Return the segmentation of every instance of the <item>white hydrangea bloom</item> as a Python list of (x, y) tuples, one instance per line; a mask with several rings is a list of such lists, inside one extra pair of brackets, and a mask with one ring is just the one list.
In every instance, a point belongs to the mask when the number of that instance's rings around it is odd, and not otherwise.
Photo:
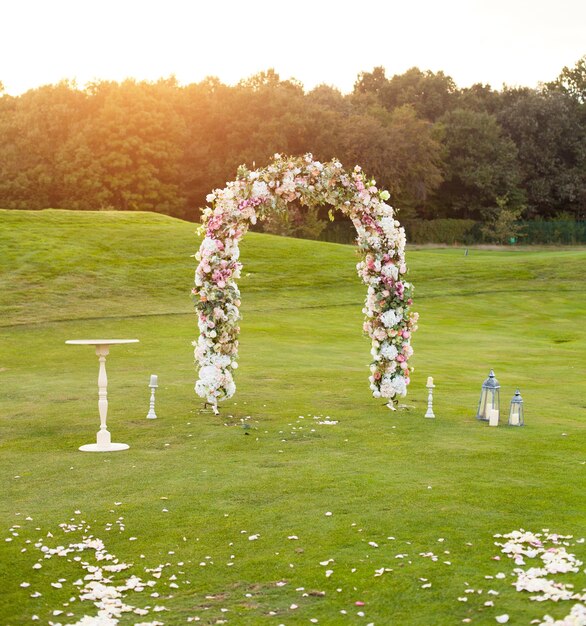
[(397, 375), (393, 377), (393, 378), (391, 383), (396, 394), (400, 396), (405, 396), (407, 392), (407, 388), (405, 380), (403, 376)]
[(389, 263), (382, 267), (381, 274), (387, 278), (397, 281), (399, 276), (399, 270), (397, 266)]
[(391, 328), (397, 325), (397, 324), (402, 318), (402, 316), (398, 314), (393, 310), (388, 310), (381, 315), (380, 319), (383, 325), (387, 328)]
[(384, 340), (380, 348), (380, 352), (381, 356), (390, 361), (395, 359), (398, 355), (398, 351), (396, 346)]
[(252, 194), (251, 192), (252, 197), (264, 198), (268, 197), (270, 193), (269, 189), (267, 185), (264, 181), (260, 181), (256, 180), (253, 184), (252, 189)]

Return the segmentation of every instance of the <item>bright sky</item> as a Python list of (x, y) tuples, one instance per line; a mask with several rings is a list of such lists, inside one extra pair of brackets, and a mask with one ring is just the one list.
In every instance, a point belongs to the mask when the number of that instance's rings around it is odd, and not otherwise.
[(421, 70), (444, 71), (462, 88), (479, 81), (500, 89), (502, 84), (531, 86), (554, 79), (564, 66), (573, 66), (586, 52), (586, 0), (375, 0), (297, 0), (288, 3), (277, 0), (0, 0), (0, 80), (9, 94), (18, 95), (28, 89), (66, 79), (76, 79), (80, 87), (94, 79), (122, 80), (127, 77), (149, 80), (175, 75), (182, 84), (197, 82), (213, 74), (229, 85), (271, 67), (284, 79), (297, 78), (308, 90), (321, 83), (337, 86), (344, 93), (351, 91), (358, 73), (383, 65), (388, 77), (417, 65)]

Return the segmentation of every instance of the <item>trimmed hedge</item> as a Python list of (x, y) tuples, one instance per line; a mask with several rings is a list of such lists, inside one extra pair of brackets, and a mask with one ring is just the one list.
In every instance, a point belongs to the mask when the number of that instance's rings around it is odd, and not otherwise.
[[(402, 223), (405, 228), (408, 241), (414, 244), (470, 245), (485, 243), (481, 230), (482, 223), (473, 220), (455, 219), (437, 219), (433, 220), (406, 220)], [(528, 245), (539, 244), (566, 245), (586, 244), (586, 221), (558, 220), (549, 221), (526, 221), (520, 222), (520, 232), (516, 243)], [(337, 243), (350, 244), (354, 243), (356, 235), (354, 227), (350, 221), (343, 220), (329, 222), (320, 236), (319, 240)]]
[[(441, 219), (435, 220), (409, 220), (402, 223), (405, 228), (408, 241), (417, 244), (433, 243), (450, 245), (461, 244), (471, 244), (480, 240), (479, 225), (473, 220)], [(320, 240), (338, 243), (350, 244), (354, 242), (356, 234), (353, 224), (349, 221), (341, 220), (329, 223), (320, 236)]]
[(408, 241), (417, 244), (433, 243), (450, 245), (461, 244), (470, 244), (478, 241), (479, 235), (477, 222), (473, 220), (457, 219), (437, 219), (433, 220), (408, 220), (404, 224)]

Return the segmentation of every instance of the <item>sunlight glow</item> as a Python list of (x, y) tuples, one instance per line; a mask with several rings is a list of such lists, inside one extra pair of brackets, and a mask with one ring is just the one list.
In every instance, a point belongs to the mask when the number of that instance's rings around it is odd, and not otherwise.
[(290, 5), (263, 0), (202, 2), (195, 0), (22, 0), (0, 4), (0, 80), (9, 94), (16, 95), (32, 87), (74, 78), (80, 86), (96, 79), (122, 80), (127, 77), (150, 80), (175, 75), (181, 83), (192, 83), (214, 74), (229, 85), (272, 66), (283, 79), (295, 77), (309, 90), (320, 83), (332, 84), (344, 92), (350, 92), (358, 73), (383, 64), (389, 77), (413, 67), (446, 72), (461, 88), (476, 82), (490, 83), (496, 89), (504, 84), (536, 86), (539, 81), (554, 80), (564, 65), (572, 66), (586, 51), (583, 35), (586, 23), (586, 4), (581, 0), (547, 0), (537, 3), (527, 0), (425, 0), (415, 3), (365, 1), (352, 6), (334, 0), (300, 0)]

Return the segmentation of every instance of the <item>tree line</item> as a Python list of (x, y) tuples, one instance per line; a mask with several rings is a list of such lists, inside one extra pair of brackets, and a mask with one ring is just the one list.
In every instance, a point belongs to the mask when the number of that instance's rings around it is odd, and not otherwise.
[[(283, 80), (271, 69), (228, 87), (215, 77), (181, 87), (173, 77), (153, 82), (94, 82), (81, 89), (67, 81), (33, 89), (16, 98), (3, 93), (0, 82), (0, 207), (10, 209), (40, 209), (50, 207), (85, 210), (115, 209), (156, 211), (195, 221), (208, 193), (233, 179), (239, 164), (263, 166), (275, 152), (294, 155), (309, 152), (322, 161), (337, 157), (348, 169), (358, 164), (391, 194), (391, 203), (401, 210), (402, 219), (461, 218), (501, 225), (518, 219), (585, 218), (586, 208), (586, 55), (573, 68), (564, 67), (557, 79), (536, 89), (503, 86), (500, 91), (482, 83), (460, 89), (448, 75), (414, 68), (389, 78), (381, 66), (358, 75), (352, 93), (345, 95), (325, 84), (307, 92), (296, 80)], [(323, 227), (323, 215), (308, 215), (302, 207), (293, 207), (289, 216), (268, 226), (274, 231), (312, 236)]]

